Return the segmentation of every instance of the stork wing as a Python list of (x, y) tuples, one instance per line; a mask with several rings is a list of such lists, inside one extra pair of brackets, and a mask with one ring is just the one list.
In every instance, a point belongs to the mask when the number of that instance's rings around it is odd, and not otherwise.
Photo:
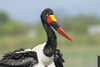
[(6, 53), (0, 61), (0, 67), (30, 67), (34, 65), (34, 64), (38, 62), (37, 56), (36, 52), (32, 51), (26, 51), (26, 49), (21, 48), (21, 49), (13, 51), (13, 52)]
[(63, 54), (59, 51), (61, 50), (58, 50), (57, 48), (56, 53), (54, 56), (54, 60), (56, 67), (63, 67), (63, 64), (61, 63), (65, 62), (63, 58), (62, 59)]

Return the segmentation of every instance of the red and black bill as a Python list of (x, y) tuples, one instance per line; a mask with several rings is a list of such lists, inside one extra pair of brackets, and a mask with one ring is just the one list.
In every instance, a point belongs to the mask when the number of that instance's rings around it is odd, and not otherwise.
[(57, 21), (54, 16), (55, 15), (48, 15), (47, 18), (48, 24), (49, 24), (61, 34), (61, 35), (70, 40), (73, 41), (68, 35), (60, 26), (57, 22)]

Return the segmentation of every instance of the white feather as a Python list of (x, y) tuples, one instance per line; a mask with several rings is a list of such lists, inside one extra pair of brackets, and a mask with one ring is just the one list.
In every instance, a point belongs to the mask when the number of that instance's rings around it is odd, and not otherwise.
[(46, 67), (44, 66), (51, 67), (55, 67), (53, 60), (54, 56), (50, 57), (45, 56), (43, 52), (43, 49), (46, 44), (47, 43), (42, 43), (44, 44), (41, 44), (33, 48), (32, 51), (35, 51), (37, 53), (38, 61), (39, 63), (36, 64), (32, 67)]

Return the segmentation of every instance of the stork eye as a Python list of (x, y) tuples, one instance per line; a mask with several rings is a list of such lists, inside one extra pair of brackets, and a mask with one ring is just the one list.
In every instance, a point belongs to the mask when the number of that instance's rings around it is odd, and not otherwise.
[(48, 14), (45, 15), (48, 16)]

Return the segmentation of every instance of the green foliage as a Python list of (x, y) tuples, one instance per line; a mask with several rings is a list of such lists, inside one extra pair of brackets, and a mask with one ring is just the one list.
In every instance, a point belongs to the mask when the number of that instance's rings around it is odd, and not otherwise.
[(9, 19), (8, 15), (3, 12), (0, 12), (0, 23), (5, 23), (9, 21)]
[(0, 12), (0, 36), (11, 35), (19, 35), (26, 32), (27, 30), (27, 26), (24, 26), (26, 25), (19, 23), (21, 22), (11, 21), (9, 17), (6, 13), (2, 12)]
[(25, 27), (26, 28), (23, 24), (22, 26), (21, 23), (14, 22), (16, 23), (11, 23), (1, 24), (0, 27), (0, 35), (18, 35), (22, 33), (25, 33), (26, 31)]
[(87, 29), (89, 25), (98, 24), (100, 24), (100, 21), (97, 17), (93, 16), (87, 16), (81, 15), (77, 17), (67, 17), (63, 19), (65, 20), (61, 22), (64, 22), (62, 24), (63, 28), (67, 31), (72, 31), (77, 34), (87, 33)]

